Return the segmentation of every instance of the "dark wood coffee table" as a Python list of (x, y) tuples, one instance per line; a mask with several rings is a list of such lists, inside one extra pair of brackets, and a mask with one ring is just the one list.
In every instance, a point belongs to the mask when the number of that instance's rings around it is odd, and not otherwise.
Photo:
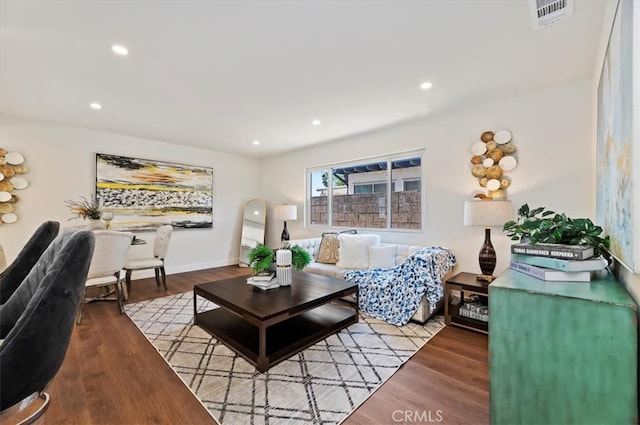
[[(255, 366), (261, 372), (265, 372), (268, 368), (358, 321), (358, 303), (349, 307), (330, 304), (330, 302), (352, 294), (357, 296), (358, 286), (339, 279), (297, 271), (293, 271), (292, 285), (266, 291), (262, 291), (246, 283), (246, 277), (238, 277), (194, 286), (194, 323), (198, 325), (223, 342)], [(198, 313), (197, 304), (198, 295), (222, 307)]]

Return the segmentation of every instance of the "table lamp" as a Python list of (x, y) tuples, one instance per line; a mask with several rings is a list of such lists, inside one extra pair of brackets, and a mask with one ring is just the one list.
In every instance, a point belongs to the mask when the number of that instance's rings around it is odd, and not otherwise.
[(496, 253), (490, 239), (490, 226), (503, 226), (505, 222), (511, 220), (513, 216), (512, 206), (510, 201), (478, 200), (465, 201), (464, 208), (464, 225), (485, 226), (485, 239), (483, 244), (479, 253), (479, 263), (482, 274), (477, 276), (477, 279), (490, 282), (496, 278), (493, 275), (496, 264)]
[(284, 220), (284, 227), (281, 236), (281, 241), (289, 241), (290, 237), (287, 228), (287, 220), (297, 220), (297, 205), (276, 205), (274, 209), (274, 218), (277, 220)]

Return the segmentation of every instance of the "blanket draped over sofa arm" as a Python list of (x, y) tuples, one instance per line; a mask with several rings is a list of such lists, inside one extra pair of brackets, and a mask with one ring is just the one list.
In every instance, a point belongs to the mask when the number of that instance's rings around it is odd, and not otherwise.
[(350, 270), (343, 273), (344, 279), (359, 286), (359, 302), (360, 310), (365, 314), (398, 326), (405, 325), (416, 311), (423, 295), (428, 299), (430, 314), (434, 311), (436, 304), (443, 296), (443, 286), (441, 280), (445, 273), (456, 264), (456, 258), (451, 250), (441, 247), (432, 246), (423, 248), (411, 255), (400, 265), (387, 269), (376, 269)]

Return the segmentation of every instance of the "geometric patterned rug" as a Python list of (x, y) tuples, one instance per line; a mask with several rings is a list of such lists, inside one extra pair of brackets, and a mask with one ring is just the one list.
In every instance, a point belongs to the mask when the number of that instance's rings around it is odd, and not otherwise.
[[(221, 424), (289, 425), (294, 424), (338, 424), (363, 402), (406, 361), (434, 335), (444, 327), (443, 317), (438, 315), (429, 320), (424, 326), (412, 323), (399, 327), (362, 315), (358, 322), (270, 368), (267, 372), (261, 373), (245, 360), (198, 326), (193, 326), (193, 291), (124, 306), (126, 313), (212, 415)], [(207, 310), (217, 306), (199, 298), (200, 309)]]

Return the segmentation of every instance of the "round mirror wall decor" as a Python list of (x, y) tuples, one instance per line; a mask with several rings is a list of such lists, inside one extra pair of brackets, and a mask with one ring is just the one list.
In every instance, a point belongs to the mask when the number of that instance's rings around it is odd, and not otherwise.
[(518, 162), (515, 155), (517, 151), (516, 147), (513, 142), (513, 136), (511, 132), (505, 129), (496, 131), (485, 131), (480, 134), (480, 141), (474, 142), (470, 149), (472, 154), (469, 164), (469, 168), (472, 176), (478, 180), (478, 183), (482, 191), (473, 197), (485, 200), (502, 200), (506, 199), (506, 190), (511, 184), (511, 180), (505, 173), (511, 171), (516, 168)]
[(25, 159), (23, 155), (17, 152), (8, 151), (4, 148), (0, 148), (0, 225), (4, 223), (8, 224), (16, 222), (19, 219), (16, 210), (19, 198), (14, 192), (26, 189), (29, 185), (28, 181), (23, 175), (28, 172), (28, 167), (24, 165)]

